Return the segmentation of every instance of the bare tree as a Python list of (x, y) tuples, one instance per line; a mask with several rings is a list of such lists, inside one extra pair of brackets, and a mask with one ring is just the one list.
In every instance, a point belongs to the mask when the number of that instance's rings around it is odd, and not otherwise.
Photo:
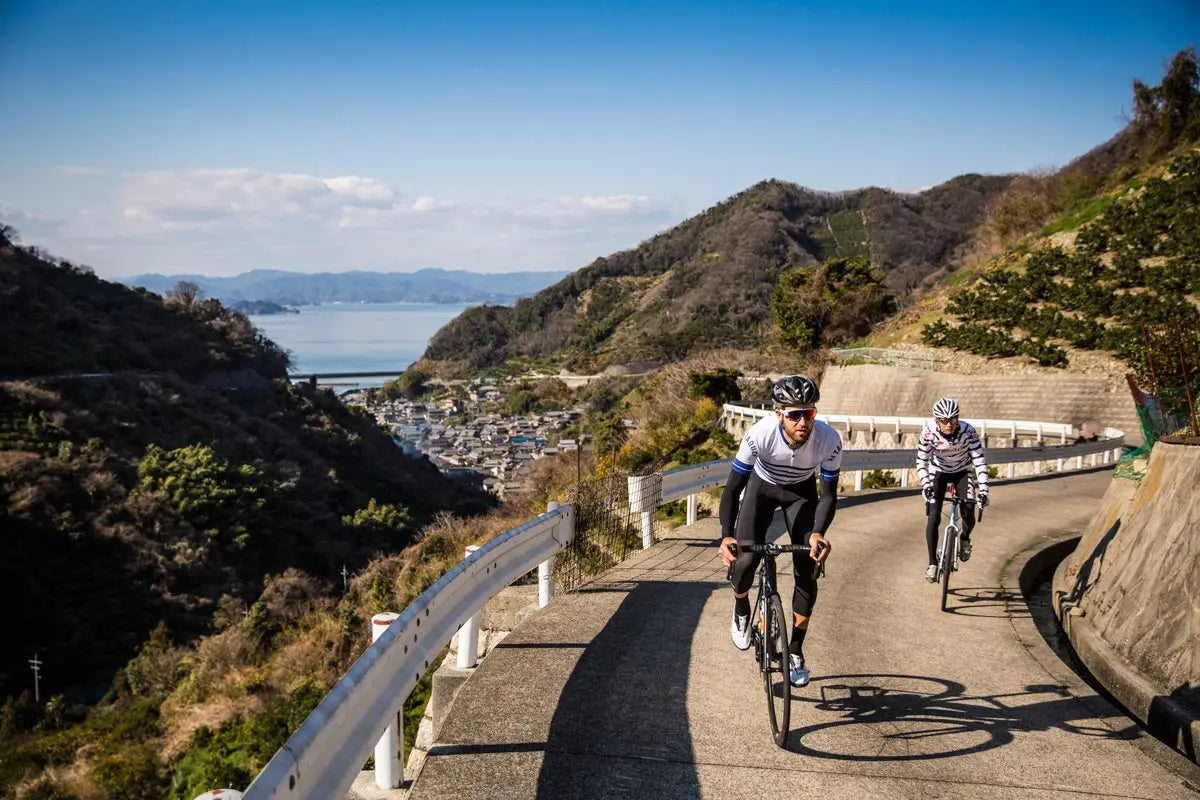
[(167, 301), (180, 304), (186, 308), (190, 308), (202, 294), (200, 287), (195, 282), (185, 281), (179, 281), (174, 289), (168, 291), (166, 295)]

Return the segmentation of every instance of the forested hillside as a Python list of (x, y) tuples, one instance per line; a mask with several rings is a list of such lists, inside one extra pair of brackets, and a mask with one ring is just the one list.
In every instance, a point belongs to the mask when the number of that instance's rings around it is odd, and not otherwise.
[(815, 192), (783, 181), (764, 181), (633, 249), (599, 259), (511, 308), (490, 305), (472, 308), (438, 332), (429, 345), (424, 358), (478, 368), (514, 358), (544, 358), (586, 369), (628, 361), (672, 361), (713, 346), (757, 347), (777, 340), (770, 300), (785, 273), (807, 270), (806, 277), (830, 259), (870, 263), (885, 294), (899, 297), (954, 263), (986, 216), (987, 208), (1010, 182), (1010, 177), (965, 175), (918, 195), (904, 195), (876, 188), (834, 194)]
[[(111, 691), (142, 703), (138, 737), (152, 737), (162, 688), (197, 679), (203, 659), (144, 674), (122, 670), (148, 641), (182, 655), (197, 638), (245, 620), (255, 632), (243, 661), (266, 658), (266, 643), (282, 623), (278, 609), (320, 608), (341, 592), (342, 571), (359, 572), (374, 556), (401, 551), (439, 512), (474, 513), (491, 507), (486, 495), (447, 480), (426, 460), (406, 457), (372, 418), (352, 413), (329, 392), (285, 381), (286, 356), (257, 332), (241, 313), (184, 295), (164, 299), (101, 281), (86, 271), (16, 246), (5, 230), (0, 245), (0, 354), (0, 488), (0, 606), (6, 610), (0, 667), (0, 797), (11, 792), (15, 780), (48, 764), (72, 762), (76, 749), (103, 735), (75, 733), (52, 749), (26, 744), (30, 725), (47, 734), (81, 720), (85, 708)], [(43, 711), (32, 703), (29, 658), (41, 660), (41, 699), (58, 698)], [(122, 769), (130, 768), (116, 743), (107, 751)], [(112, 719), (130, 725), (128, 701)]]

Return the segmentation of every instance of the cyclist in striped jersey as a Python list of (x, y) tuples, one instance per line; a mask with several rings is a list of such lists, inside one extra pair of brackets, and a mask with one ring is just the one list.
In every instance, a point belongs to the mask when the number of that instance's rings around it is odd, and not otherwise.
[[(732, 564), (732, 582), (736, 598), (730, 632), (736, 647), (745, 651), (750, 645), (750, 605), (748, 595), (761, 554), (737, 550), (738, 539), (763, 544), (776, 509), (781, 508), (792, 543), (809, 545), (809, 551), (793, 553), (794, 579), (793, 603), (794, 625), (789, 650), (789, 675), (792, 686), (807, 686), (811, 676), (804, 660), (802, 646), (817, 594), (815, 565), (824, 561), (832, 550), (824, 536), (834, 517), (841, 458), (841, 438), (829, 424), (815, 420), (819, 391), (815, 383), (803, 375), (783, 377), (771, 388), (776, 413), (755, 422), (743, 437), (722, 496), (719, 516), (722, 532), (720, 555), (727, 565)], [(818, 500), (817, 474), (822, 482)]]
[(941, 512), (947, 485), (954, 484), (962, 505), (963, 532), (960, 538), (959, 559), (965, 563), (971, 556), (971, 533), (975, 524), (975, 500), (969, 492), (969, 466), (973, 466), (976, 478), (978, 502), (984, 508), (988, 503), (988, 473), (982, 445), (975, 429), (969, 423), (959, 420), (959, 403), (952, 398), (942, 397), (932, 407), (933, 419), (926, 422), (918, 442), (916, 467), (926, 503), (933, 505), (927, 516), (926, 533), (928, 564), (925, 576), (930, 583), (937, 579), (936, 548)]

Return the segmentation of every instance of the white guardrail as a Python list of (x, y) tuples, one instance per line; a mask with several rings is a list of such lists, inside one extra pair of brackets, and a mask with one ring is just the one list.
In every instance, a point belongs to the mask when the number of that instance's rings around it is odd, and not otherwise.
[(403, 781), (403, 738), (396, 739), (395, 726), (406, 699), (426, 669), (461, 627), (460, 657), (465, 649), (473, 667), (475, 643), (469, 631), (477, 631), (477, 613), (492, 596), (535, 567), (539, 567), (539, 604), (544, 606), (550, 601), (552, 558), (574, 539), (575, 510), (570, 506), (561, 506), (503, 534), (470, 553), (404, 610), (363, 654), (282, 747), (244, 793), (245, 800), (284, 798), (291, 800), (323, 800), (345, 797), (376, 742), (376, 783), (382, 788), (398, 788)]
[[(1083, 469), (1085, 456), (1090, 456), (1090, 466), (1097, 466), (1100, 459), (1106, 464), (1118, 461), (1124, 446), (1124, 431), (1106, 427), (1096, 440), (1066, 445), (1067, 440), (1076, 438), (1075, 428), (1070, 424), (1033, 421), (983, 419), (969, 421), (982, 437), (1004, 435), (1015, 441), (1019, 438), (1034, 438), (1037, 444), (1022, 447), (984, 448), (988, 465), (1010, 464), (1008, 477), (1013, 477), (1012, 464), (1033, 462), (1035, 474), (1042, 474), (1042, 463), (1054, 461), (1059, 472), (1073, 464), (1074, 468)], [(641, 514), (643, 543), (647, 548), (652, 541), (653, 510), (664, 503), (687, 498), (687, 525), (697, 521), (697, 492), (723, 486), (727, 479), (732, 459), (724, 459), (629, 479), (630, 511)], [(843, 449), (841, 471), (855, 473), (855, 490), (862, 490), (862, 473), (874, 470), (900, 470), (900, 487), (908, 486), (908, 471), (915, 468), (915, 448), (897, 449)], [(920, 433), (928, 418), (821, 414), (816, 417), (848, 434), (856, 430), (869, 432)], [(752, 423), (774, 411), (727, 404), (722, 408), (726, 416)]]

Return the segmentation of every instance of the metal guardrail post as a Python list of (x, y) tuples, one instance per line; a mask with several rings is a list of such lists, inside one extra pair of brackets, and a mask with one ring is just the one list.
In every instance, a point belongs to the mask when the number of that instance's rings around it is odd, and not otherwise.
[[(553, 554), (538, 565), (538, 608), (544, 608), (552, 601), (554, 589), (553, 580), (553, 570), (555, 558)], [(561, 505), (556, 501), (550, 501), (547, 505), (547, 511), (553, 511), (558, 509)]]
[[(475, 667), (477, 663), (479, 620), (480, 611), (476, 610), (464, 623), (458, 634), (458, 648), (456, 666), (460, 669), (469, 669)], [(466, 546), (464, 560), (470, 559), (480, 547), (476, 545)]]
[[(374, 747), (375, 767), (374, 771), (376, 786), (381, 789), (399, 789), (404, 783), (404, 742), (402, 730), (403, 706), (405, 698), (402, 698), (394, 718)], [(376, 641), (400, 615), (393, 612), (378, 613), (372, 617), (372, 642)]]
[(653, 513), (655, 508), (662, 504), (662, 472), (657, 472), (648, 475), (632, 476), (628, 477), (628, 494), (631, 513), (640, 513), (643, 549), (649, 549), (653, 544)]
[(231, 789), (216, 789), (197, 796), (194, 800), (242, 800), (244, 793)]
[(650, 549), (653, 545), (653, 511), (645, 511), (641, 513), (641, 530), (643, 549)]
[(685, 524), (692, 525), (697, 521), (698, 513), (698, 494), (690, 494), (687, 498), (687, 523)]

